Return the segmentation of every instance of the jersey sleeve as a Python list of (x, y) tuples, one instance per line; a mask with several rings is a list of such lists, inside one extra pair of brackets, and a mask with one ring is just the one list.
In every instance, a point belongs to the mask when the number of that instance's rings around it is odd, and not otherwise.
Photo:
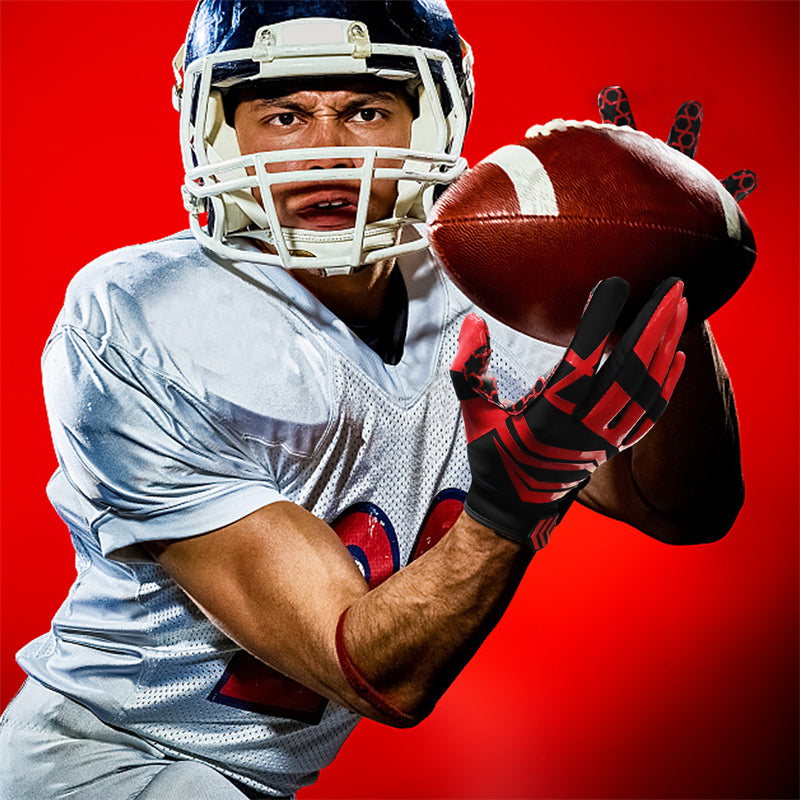
[(72, 326), (57, 327), (42, 357), (45, 400), (55, 449), (66, 481), (97, 511), (89, 522), (97, 536), (104, 555), (149, 541), (197, 535), (227, 525), (265, 505), (283, 499), (269, 463), (248, 446), (248, 441), (178, 382), (146, 365), (130, 352)]

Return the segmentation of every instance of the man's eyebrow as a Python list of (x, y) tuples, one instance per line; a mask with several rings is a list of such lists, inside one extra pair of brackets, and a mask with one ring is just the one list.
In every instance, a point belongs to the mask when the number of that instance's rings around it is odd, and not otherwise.
[[(343, 112), (369, 103), (378, 102), (401, 103), (402, 99), (392, 92), (376, 91), (353, 93), (352, 97), (344, 104)], [(293, 111), (303, 111), (307, 109), (307, 105), (294, 99), (296, 92), (285, 96), (255, 98), (253, 102), (260, 108), (273, 108), (278, 107)]]
[(289, 100), (290, 95), (285, 97), (265, 98), (255, 98), (251, 101), (259, 108), (279, 107), (298, 111), (303, 110), (304, 106), (296, 101)]

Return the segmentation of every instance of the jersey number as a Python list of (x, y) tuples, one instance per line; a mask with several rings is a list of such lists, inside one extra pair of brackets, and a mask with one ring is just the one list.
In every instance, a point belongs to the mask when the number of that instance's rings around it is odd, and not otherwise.
[[(242, 709), (318, 725), (328, 703), (327, 699), (269, 667), (245, 651), (239, 651), (233, 656), (224, 673), (208, 697), (212, 701)], [(387, 515), (374, 503), (362, 502), (349, 507), (333, 522), (332, 526), (360, 568), (370, 588), (374, 588), (400, 568), (397, 536)], [(463, 508), (465, 493), (458, 489), (445, 489), (435, 497), (413, 547), (409, 561), (413, 561), (435, 545), (452, 526)]]

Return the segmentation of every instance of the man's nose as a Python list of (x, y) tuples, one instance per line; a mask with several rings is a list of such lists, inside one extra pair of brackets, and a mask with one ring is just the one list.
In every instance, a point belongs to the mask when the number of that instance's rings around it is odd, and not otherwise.
[[(310, 127), (309, 138), (305, 146), (317, 148), (345, 147), (352, 143), (346, 127), (336, 117), (317, 117)], [(305, 169), (320, 169), (351, 168), (357, 166), (357, 160), (338, 155), (333, 158), (317, 158), (306, 160)]]

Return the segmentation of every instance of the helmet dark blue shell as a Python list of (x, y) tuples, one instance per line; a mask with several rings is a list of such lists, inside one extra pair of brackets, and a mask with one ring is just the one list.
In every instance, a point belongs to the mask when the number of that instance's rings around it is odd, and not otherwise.
[(200, 0), (191, 19), (186, 42), (186, 64), (208, 54), (250, 47), (256, 30), (260, 27), (294, 19), (315, 17), (357, 20), (366, 24), (374, 41), (421, 46), (443, 51), (448, 55), (459, 78), (463, 77), (462, 66), (462, 50), (459, 36), (448, 7), (440, 0), (307, 0), (300, 2), (273, 0)]
[(252, 47), (256, 30), (264, 26), (302, 18), (331, 18), (360, 21), (366, 25), (373, 41), (392, 44), (413, 45), (445, 52), (452, 64), (469, 114), (472, 101), (471, 76), (464, 73), (462, 43), (448, 7), (442, 0), (307, 0), (300, 2), (289, 0), (200, 0), (193, 14), (186, 39), (185, 64), (190, 64), (196, 59), (212, 54)]

